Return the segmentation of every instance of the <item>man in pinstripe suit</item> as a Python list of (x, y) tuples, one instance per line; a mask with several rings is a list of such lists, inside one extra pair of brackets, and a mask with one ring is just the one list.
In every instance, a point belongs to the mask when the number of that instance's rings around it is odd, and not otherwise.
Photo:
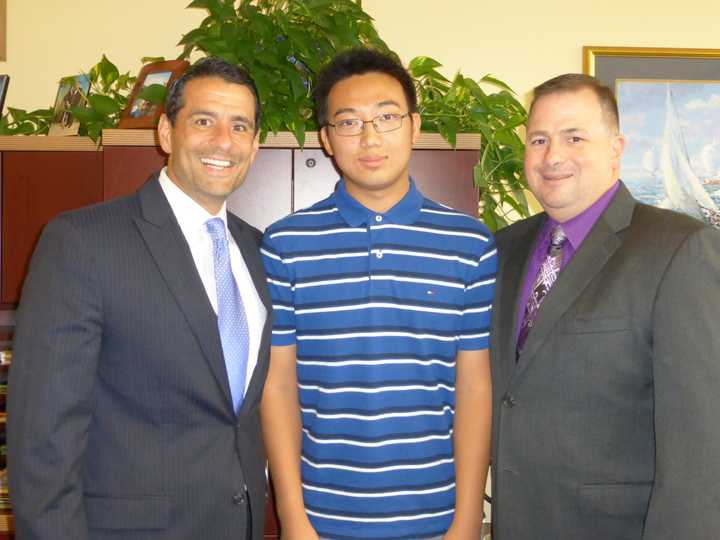
[[(258, 248), (260, 233), (226, 210), (225, 200), (243, 181), (257, 151), (260, 111), (253, 82), (242, 69), (211, 57), (192, 66), (172, 87), (158, 131), (163, 149), (169, 154), (168, 167), (153, 176), (137, 194), (59, 216), (46, 227), (33, 257), (19, 309), (10, 390), (8, 435), (10, 483), (18, 538), (25, 540), (65, 539), (82, 540), (199, 539), (230, 540), (262, 538), (265, 497), (265, 455), (260, 436), (258, 405), (267, 368), (270, 305)], [(229, 380), (216, 315), (220, 301), (213, 273), (213, 243), (207, 228), (208, 220), (228, 231), (230, 267), (245, 309), (249, 337), (244, 396), (238, 409), (230, 397), (238, 383)]]
[(479, 537), (482, 519), (482, 496), (489, 456), (491, 398), (487, 344), (495, 266), (495, 246), (488, 229), (475, 219), (424, 198), (407, 174), (412, 145), (421, 130), (413, 84), (405, 70), (392, 58), (362, 48), (339, 55), (318, 77), (316, 98), (322, 141), (343, 175), (333, 195), (278, 222), (266, 231), (262, 248), (274, 309), (270, 370), (261, 409), (262, 420), (284, 538), (310, 540), (319, 538), (430, 538), (463, 539)]

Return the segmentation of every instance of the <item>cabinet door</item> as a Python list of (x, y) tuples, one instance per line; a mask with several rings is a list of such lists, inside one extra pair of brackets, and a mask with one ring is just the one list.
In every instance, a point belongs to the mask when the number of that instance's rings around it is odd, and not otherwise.
[[(473, 183), (473, 168), (478, 158), (478, 152), (473, 150), (413, 150), (408, 170), (419, 190), (428, 198), (474, 216), (478, 215), (478, 192)], [(326, 197), (332, 192), (340, 176), (331, 159), (321, 150), (295, 150), (293, 191), (294, 195), (293, 211), (304, 208)]]
[[(271, 223), (291, 212), (291, 150), (263, 148), (259, 150), (255, 160), (251, 166), (247, 177), (241, 187), (228, 198), (228, 209), (262, 231)], [(136, 191), (144, 184), (148, 177), (166, 165), (167, 158), (158, 147), (104, 147), (104, 199), (110, 199)]]
[(318, 201), (323, 199), (332, 193), (341, 175), (334, 165), (332, 159), (319, 149), (307, 149), (303, 150), (294, 150), (293, 185), (293, 212), (306, 208)]
[(104, 178), (103, 195), (104, 201), (127, 195), (136, 191), (144, 184), (148, 177), (166, 165), (167, 157), (159, 147), (123, 146), (106, 146), (103, 150), (103, 169)]
[(292, 150), (286, 149), (279, 149), (261, 148), (251, 166), (248, 175), (244, 182), (228, 199), (227, 208), (234, 213), (258, 229), (263, 230), (272, 223), (291, 212), (291, 198)]
[(473, 150), (413, 150), (409, 168), (411, 175), (420, 191), (427, 197), (437, 202), (474, 216), (478, 216), (478, 191), (473, 182), (473, 168), (478, 159), (478, 152)]
[(7, 151), (2, 153), (2, 248), (1, 303), (6, 304), (19, 302), (21, 288), (30, 258), (41, 231), (45, 224), (61, 212), (100, 202), (103, 194), (102, 154), (98, 152), (79, 152)]

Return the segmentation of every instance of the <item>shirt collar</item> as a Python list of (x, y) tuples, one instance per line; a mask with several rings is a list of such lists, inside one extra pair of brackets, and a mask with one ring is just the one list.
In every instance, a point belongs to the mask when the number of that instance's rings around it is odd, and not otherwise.
[(340, 214), (349, 225), (356, 226), (369, 223), (377, 215), (383, 215), (383, 221), (398, 224), (409, 224), (415, 222), (419, 217), (424, 197), (417, 189), (413, 180), (409, 180), (409, 189), (402, 199), (386, 212), (382, 213), (375, 212), (367, 208), (351, 196), (347, 191), (343, 178), (336, 185), (334, 196), (336, 205)]
[(216, 216), (211, 214), (181, 189), (169, 178), (166, 167), (164, 167), (159, 174), (159, 182), (177, 220), (184, 232), (201, 228), (205, 230), (205, 223), (210, 219), (216, 217), (221, 218), (227, 227), (227, 214), (226, 203), (224, 203)]
[[(580, 246), (596, 222), (607, 208), (620, 186), (619, 180), (590, 206), (578, 215), (562, 223), (562, 227), (572, 248), (576, 251)], [(544, 234), (549, 234), (558, 223), (555, 219), (549, 218), (545, 226)]]

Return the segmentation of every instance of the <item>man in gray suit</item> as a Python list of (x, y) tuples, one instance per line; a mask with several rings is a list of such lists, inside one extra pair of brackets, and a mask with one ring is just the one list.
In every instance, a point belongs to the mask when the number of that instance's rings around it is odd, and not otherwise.
[(720, 233), (687, 216), (638, 203), (618, 178), (624, 140), (618, 131), (617, 105), (610, 90), (591, 77), (571, 74), (555, 78), (537, 87), (529, 115), (525, 164), (529, 186), (546, 212), (501, 230), (497, 236), (500, 261), (493, 316), (491, 351), (494, 394), (493, 486), (493, 540), (653, 540), (662, 539), (705, 540), (717, 537), (720, 526), (720, 431), (716, 398), (720, 385), (720, 340), (716, 334), (720, 320)]
[(244, 70), (213, 57), (194, 64), (172, 87), (158, 130), (161, 146), (169, 155), (168, 166), (152, 177), (137, 194), (59, 216), (46, 226), (31, 263), (19, 309), (10, 381), (8, 423), (10, 485), (18, 539), (261, 539), (266, 484), (264, 450), (259, 431), (258, 406), (267, 369), (270, 306), (258, 248), (260, 233), (226, 210), (225, 200), (243, 181), (257, 151), (260, 112), (255, 85)]

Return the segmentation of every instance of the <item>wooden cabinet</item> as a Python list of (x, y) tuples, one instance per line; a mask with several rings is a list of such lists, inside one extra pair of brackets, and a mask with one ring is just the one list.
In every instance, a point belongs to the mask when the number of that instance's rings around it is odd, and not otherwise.
[[(9, 337), (13, 330), (2, 321), (12, 321), (12, 310), (18, 301), (28, 262), (43, 226), (60, 212), (125, 195), (138, 189), (152, 173), (164, 166), (166, 157), (159, 148), (154, 131), (128, 130), (105, 130), (100, 149), (84, 138), (30, 137), (0, 137), (1, 220), (0, 325)], [(260, 229), (293, 211), (301, 209), (330, 194), (340, 176), (333, 163), (322, 151), (315, 134), (308, 134), (305, 149), (298, 149), (290, 133), (267, 137), (245, 182), (228, 200), (228, 209)], [(475, 136), (458, 136), (458, 150), (452, 150), (439, 136), (423, 134), (414, 150), (410, 166), (411, 174), (419, 188), (425, 195), (439, 202), (471, 214), (477, 214), (478, 194), (473, 185), (473, 167), (478, 158), (479, 137)], [(277, 518), (270, 498), (265, 533), (266, 538), (278, 538)]]

